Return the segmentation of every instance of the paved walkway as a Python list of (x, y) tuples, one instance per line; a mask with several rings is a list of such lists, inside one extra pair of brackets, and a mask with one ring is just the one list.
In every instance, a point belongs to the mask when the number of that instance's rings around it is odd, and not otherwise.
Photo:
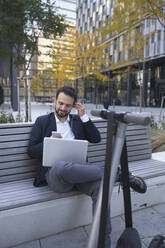
[[(133, 213), (133, 218), (134, 226), (138, 231), (140, 235), (142, 243), (142, 248), (147, 248), (153, 236), (159, 234), (165, 234), (165, 203), (163, 203), (152, 207), (137, 211)], [(86, 248), (87, 244), (88, 236), (90, 232), (90, 226), (86, 226), (66, 232), (58, 234), (43, 238), (44, 239), (37, 240), (17, 246), (12, 248)], [(112, 218), (112, 248), (115, 248), (116, 242), (120, 235), (124, 229), (124, 215)]]

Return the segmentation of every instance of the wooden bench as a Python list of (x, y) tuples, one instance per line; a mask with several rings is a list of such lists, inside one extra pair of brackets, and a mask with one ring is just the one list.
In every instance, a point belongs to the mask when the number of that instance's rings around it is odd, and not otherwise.
[[(0, 127), (0, 209), (0, 248), (6, 248), (28, 241), (36, 239), (76, 227), (86, 225), (91, 223), (92, 215), (90, 198), (77, 192), (71, 192), (63, 194), (56, 193), (51, 190), (47, 186), (39, 188), (34, 187), (32, 183), (36, 172), (36, 160), (30, 158), (27, 153), (27, 148), (29, 137), (33, 123), (20, 123), (18, 124), (1, 124)], [(157, 178), (154, 184), (159, 183), (158, 178), (164, 177), (165, 173), (165, 163), (151, 159), (151, 153), (150, 126), (128, 125), (126, 136), (127, 141), (128, 157), (130, 170), (146, 179), (152, 179), (153, 182)], [(106, 121), (100, 119), (94, 121), (100, 132), (102, 139), (99, 144), (89, 144), (88, 155), (89, 162), (93, 164), (104, 164), (106, 140)], [(117, 187), (115, 187), (112, 198), (112, 216), (119, 214), (123, 211), (123, 207), (115, 201), (122, 201), (122, 194), (116, 197), (117, 191)], [(146, 192), (145, 197), (136, 193), (136, 199), (133, 208), (137, 209), (143, 206), (153, 204)], [(164, 190), (164, 183), (161, 189)], [(149, 195), (152, 194), (148, 189)], [(76, 218), (74, 213), (77, 213)]]

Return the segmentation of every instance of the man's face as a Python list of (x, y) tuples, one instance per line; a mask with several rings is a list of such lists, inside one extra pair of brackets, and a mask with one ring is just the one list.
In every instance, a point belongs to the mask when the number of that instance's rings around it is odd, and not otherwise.
[(67, 95), (62, 92), (58, 95), (58, 96), (57, 100), (55, 97), (55, 109), (57, 117), (60, 119), (62, 118), (67, 119), (68, 114), (70, 113), (74, 105), (74, 98), (71, 97)]

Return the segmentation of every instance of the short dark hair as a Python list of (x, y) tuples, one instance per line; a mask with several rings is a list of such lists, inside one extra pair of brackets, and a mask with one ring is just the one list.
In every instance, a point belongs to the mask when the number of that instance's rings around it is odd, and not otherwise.
[(64, 87), (59, 88), (56, 93), (56, 99), (57, 99), (60, 93), (64, 93), (64, 94), (69, 96), (73, 98), (74, 100), (74, 105), (76, 103), (77, 99), (77, 94), (74, 88), (68, 86), (64, 86)]

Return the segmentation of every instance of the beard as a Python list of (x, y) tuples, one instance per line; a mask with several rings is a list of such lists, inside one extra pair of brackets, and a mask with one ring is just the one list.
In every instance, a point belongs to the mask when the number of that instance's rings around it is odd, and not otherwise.
[(57, 117), (62, 118), (64, 118), (68, 116), (70, 112), (66, 111), (59, 110), (55, 109), (55, 110)]

